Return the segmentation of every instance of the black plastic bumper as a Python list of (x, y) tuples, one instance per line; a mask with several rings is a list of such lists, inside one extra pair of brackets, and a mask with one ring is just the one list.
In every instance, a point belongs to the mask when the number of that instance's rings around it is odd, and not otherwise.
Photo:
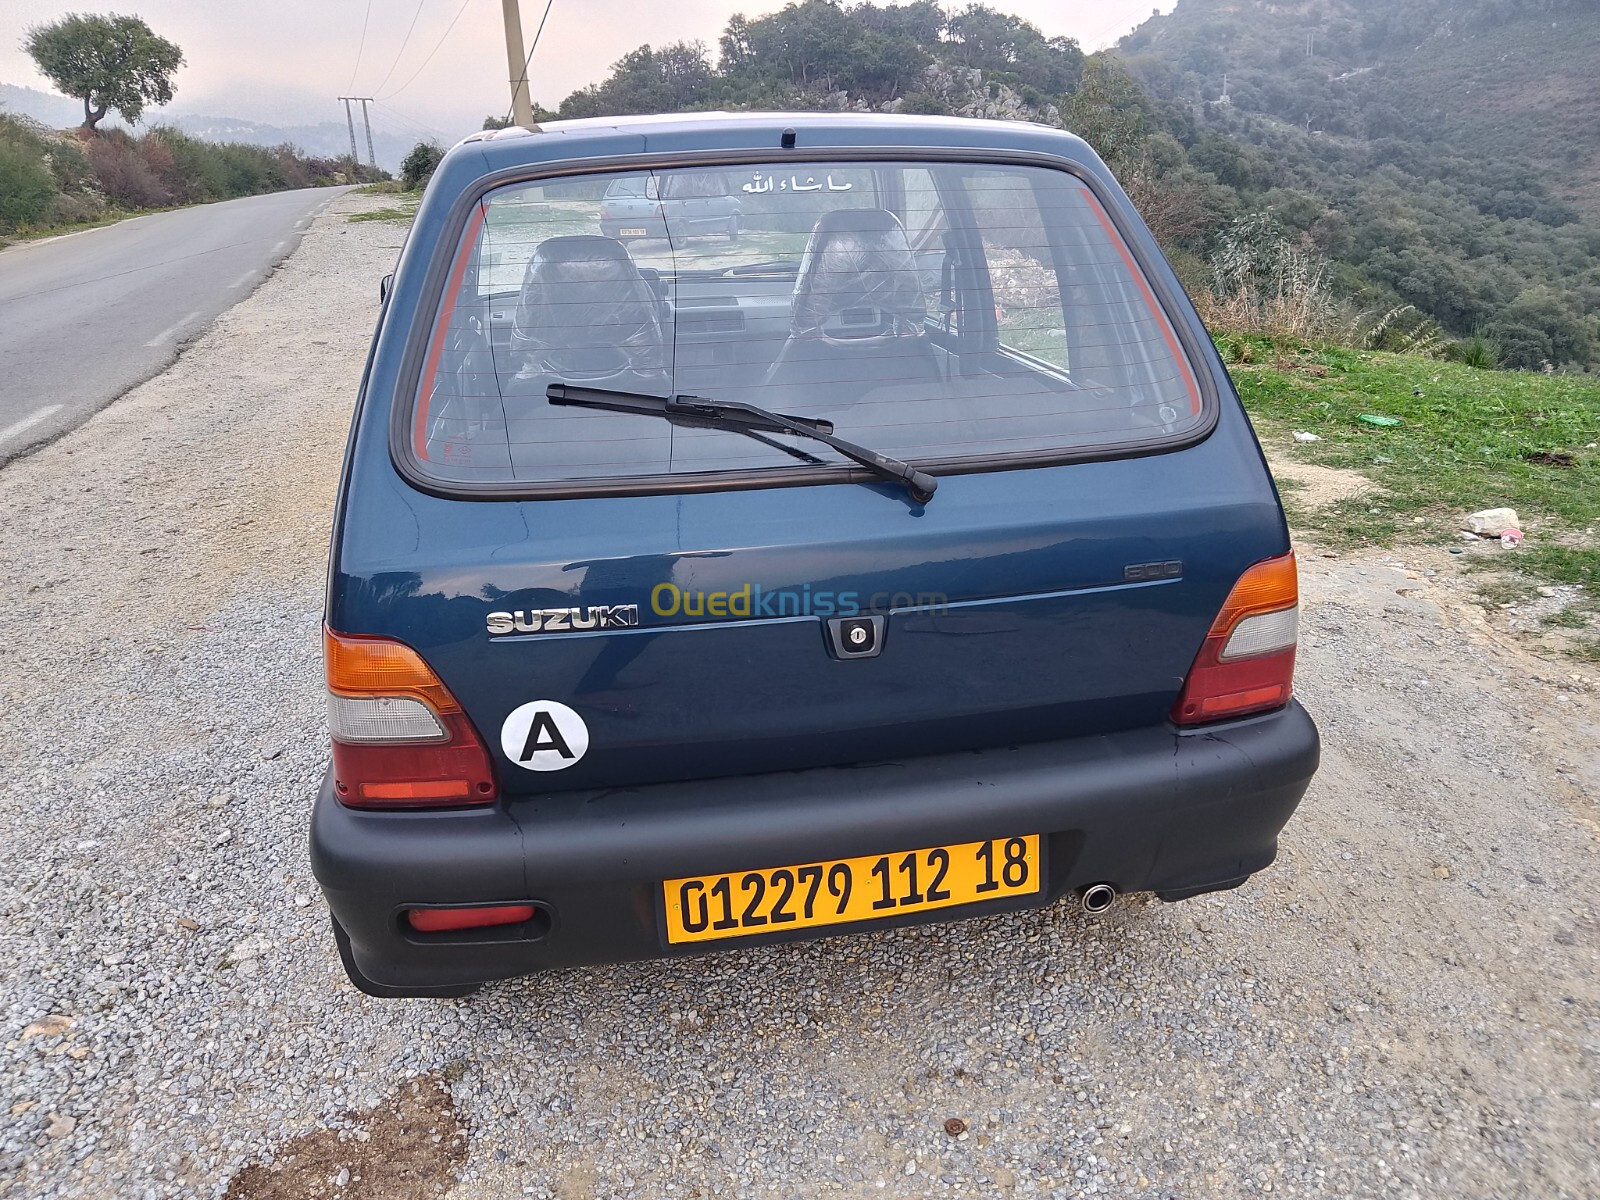
[[(1152, 891), (1172, 899), (1233, 886), (1273, 862), (1279, 833), (1300, 801), (1319, 762), (1318, 735), (1309, 715), (1297, 703), (1282, 712), (1193, 733), (1158, 729), (877, 764), (550, 795), (471, 812), (360, 812), (340, 805), (326, 779), (314, 810), (311, 837), (312, 866), (363, 975), (384, 985), (421, 988), (505, 978), (558, 966), (648, 958), (850, 931), (847, 926), (684, 947), (666, 946), (660, 931), (660, 883), (663, 879), (811, 862), (1030, 833), (1045, 834), (1047, 879), (1043, 893), (998, 908), (1044, 905), (1079, 886), (1104, 881), (1123, 891)], [(420, 935), (403, 923), (403, 910), (417, 906), (533, 902), (540, 906), (537, 920), (500, 930)], [(988, 905), (951, 908), (872, 924), (912, 924), (996, 911)]]

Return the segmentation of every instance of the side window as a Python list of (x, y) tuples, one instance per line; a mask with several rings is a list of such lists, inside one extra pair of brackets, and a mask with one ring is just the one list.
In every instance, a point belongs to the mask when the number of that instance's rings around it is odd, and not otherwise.
[(1066, 370), (1071, 365), (1064, 309), (1050, 241), (1030, 177), (1014, 171), (975, 172), (966, 183), (973, 210), (985, 216), (981, 223), (982, 241), (994, 295), (999, 339), (1002, 345)]

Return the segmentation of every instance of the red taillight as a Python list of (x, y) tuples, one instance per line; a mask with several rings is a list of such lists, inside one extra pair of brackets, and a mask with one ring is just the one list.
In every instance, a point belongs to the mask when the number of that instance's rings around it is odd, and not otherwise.
[(490, 757), (477, 733), (450, 692), (414, 649), (391, 639), (348, 636), (325, 630), (325, 656), (335, 785), (338, 798), (347, 806), (370, 808), (452, 807), (492, 803), (498, 796)]
[(1194, 725), (1281, 708), (1291, 700), (1297, 637), (1298, 583), (1295, 556), (1291, 553), (1255, 564), (1237, 581), (1206, 637), (1171, 714), (1178, 725)]
[(423, 932), (437, 932), (508, 925), (532, 920), (535, 911), (532, 905), (505, 905), (501, 906), (439, 909), (412, 909), (407, 911), (407, 920), (414, 929)]

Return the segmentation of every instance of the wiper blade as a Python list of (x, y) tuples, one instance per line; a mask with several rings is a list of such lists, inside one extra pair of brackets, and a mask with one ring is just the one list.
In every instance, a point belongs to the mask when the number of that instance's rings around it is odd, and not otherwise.
[(777, 413), (752, 404), (683, 395), (669, 397), (552, 383), (545, 390), (549, 403), (659, 416), (680, 425), (721, 429), (745, 433), (783, 433), (819, 441), (885, 480), (902, 484), (915, 502), (925, 504), (938, 488), (937, 480), (907, 463), (834, 436), (832, 421)]

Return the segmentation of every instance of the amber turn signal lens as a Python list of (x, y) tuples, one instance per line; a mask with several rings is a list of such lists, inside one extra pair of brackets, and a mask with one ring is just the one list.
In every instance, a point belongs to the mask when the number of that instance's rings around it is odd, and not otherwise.
[(1237, 581), (1209, 631), (1212, 636), (1224, 636), (1230, 633), (1238, 622), (1249, 616), (1292, 608), (1298, 604), (1298, 574), (1296, 557), (1292, 551), (1285, 555), (1253, 564)]
[(330, 693), (343, 696), (411, 697), (423, 701), (440, 716), (461, 712), (460, 706), (416, 650), (396, 641), (339, 634), (324, 627), (326, 681)]

